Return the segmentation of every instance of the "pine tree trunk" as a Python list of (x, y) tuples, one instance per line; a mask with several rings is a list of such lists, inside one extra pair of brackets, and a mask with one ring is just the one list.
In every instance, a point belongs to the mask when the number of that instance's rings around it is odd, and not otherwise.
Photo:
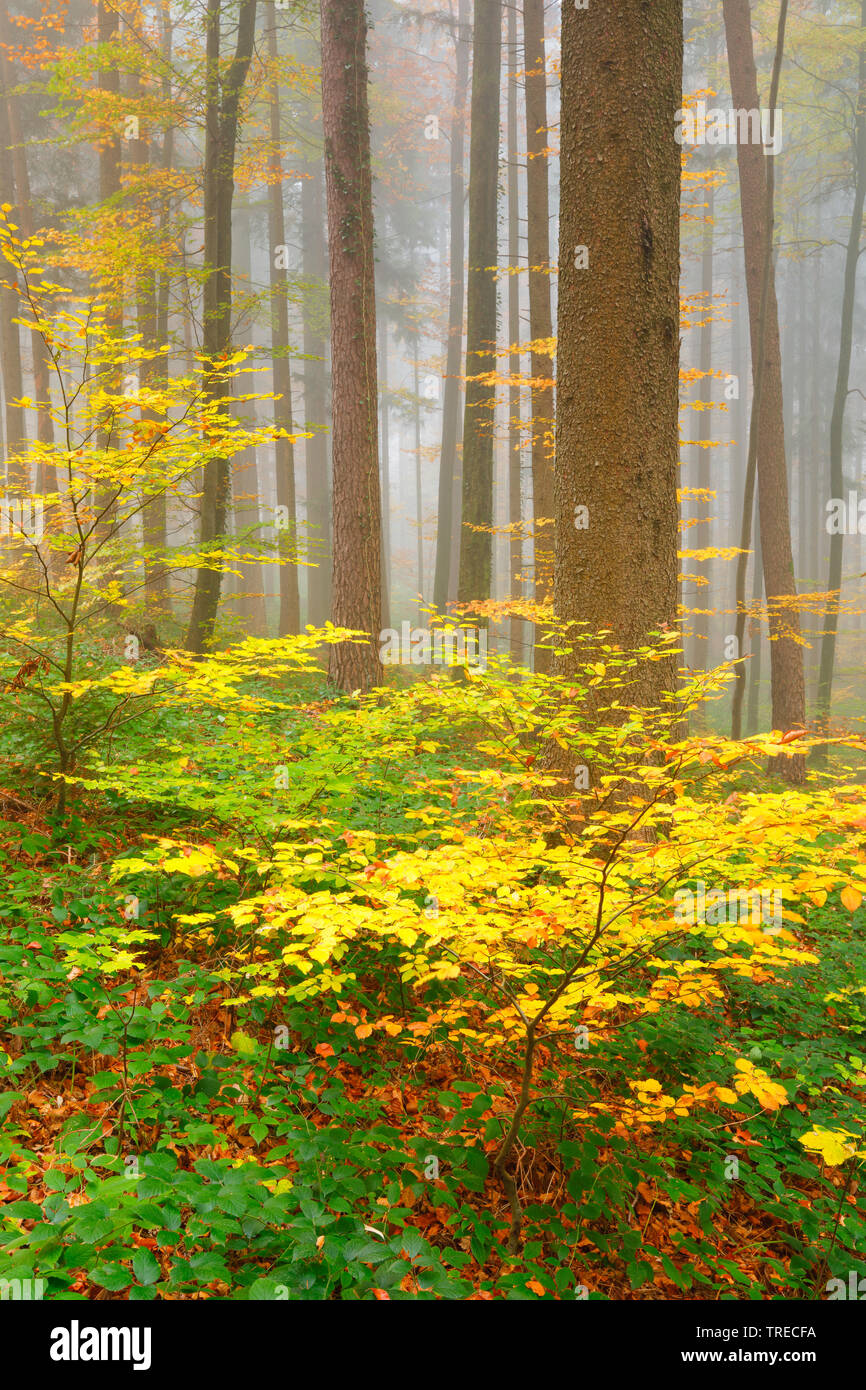
[[(274, 426), (291, 436), (293, 429), (292, 383), (289, 356), (289, 338), (287, 276), (282, 250), (285, 245), (285, 220), (283, 203), (281, 123), (278, 77), (276, 71), (277, 51), (276, 18), (268, 26), (268, 52), (274, 71), (270, 97), (271, 179), (268, 192), (273, 380), (275, 397), (274, 410)], [(278, 635), (297, 634), (300, 630), (300, 608), (297, 564), (289, 562), (288, 552), (295, 553), (297, 542), (297, 527), (294, 446), (291, 438), (279, 437), (275, 444), (276, 502), (283, 510), (279, 534), (280, 544)]]
[[(608, 630), (616, 642), (631, 650), (664, 625), (673, 626), (677, 617), (679, 404), (679, 238), (680, 154), (671, 133), (682, 97), (682, 0), (624, 0), (616, 7), (599, 4), (581, 12), (563, 6), (562, 65), (562, 125), (555, 514), (556, 518), (555, 607), (557, 619), (588, 622), (591, 631)], [(676, 682), (674, 659), (646, 663), (630, 685), (628, 701), (653, 706)], [(564, 673), (574, 668), (572, 652), (561, 660)]]
[[(507, 10), (507, 114), (506, 119), (508, 246), (508, 342), (511, 349), (509, 355), (508, 436), (508, 567), (506, 597), (520, 597), (522, 589), (519, 576), (522, 569), (522, 428), (521, 413), (522, 395), (520, 386), (521, 356), (517, 349), (520, 339), (520, 279), (517, 273), (519, 265), (519, 215), (517, 76), (517, 13), (513, 5)], [(511, 658), (516, 664), (523, 661), (523, 621), (512, 615), (509, 625), (509, 645)]]
[(391, 509), (390, 457), (390, 405), (388, 391), (388, 364), (389, 352), (387, 319), (383, 313), (379, 326), (379, 377), (380, 451), (381, 455), (380, 482), (382, 504), (381, 575), (381, 623), (383, 628), (390, 627)]
[(322, 626), (329, 617), (331, 601), (331, 537), (327, 418), (326, 341), (326, 236), (321, 165), (317, 159), (308, 164), (301, 186), (302, 260), (304, 287), (303, 318), (303, 388), (305, 429), (313, 435), (304, 441), (306, 508), (306, 549), (308, 558), (315, 567), (307, 569), (307, 622), (314, 626)]
[(452, 556), (455, 540), (455, 485), (460, 469), (459, 455), (461, 383), (459, 378), (462, 355), (464, 308), (464, 229), (465, 221), (464, 196), (465, 119), (469, 72), (469, 0), (460, 0), (455, 35), (456, 72), (453, 114), (450, 137), (450, 198), (449, 301), (442, 416), (442, 433), (438, 493), (437, 539), (433, 602), (438, 611), (444, 611), (453, 591), (451, 586)]
[(467, 310), (466, 390), (464, 410), (461, 539), (458, 596), (460, 603), (488, 600), (491, 594), (493, 506), (493, 459), (495, 386), (478, 378), (494, 372), (497, 331), (497, 288), (494, 269), (497, 264), (497, 225), (501, 44), (501, 0), (476, 0), (473, 40), (470, 157)]
[(332, 646), (329, 676), (343, 691), (366, 690), (380, 682), (379, 636), (381, 623), (381, 507), (378, 460), (376, 330), (372, 203), (366, 49), (366, 18), (363, 0), (321, 0), (323, 122), (329, 241), (333, 423), (333, 573), (332, 617), (334, 624), (370, 635), (367, 641)]
[[(538, 604), (551, 601), (553, 586), (554, 473), (551, 444), (554, 428), (554, 356), (542, 344), (552, 339), (551, 290), (550, 283), (549, 182), (547, 149), (550, 143), (547, 127), (546, 58), (544, 31), (544, 0), (524, 0), (523, 11), (527, 148), (527, 223), (529, 278), (529, 321), (531, 342), (538, 344), (531, 353), (532, 465), (535, 599)], [(534, 668), (541, 673), (550, 669), (550, 650), (545, 646), (535, 646)]]

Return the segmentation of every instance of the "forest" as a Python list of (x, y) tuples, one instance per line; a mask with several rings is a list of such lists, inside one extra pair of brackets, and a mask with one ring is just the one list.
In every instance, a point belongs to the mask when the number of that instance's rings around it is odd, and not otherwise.
[(0, 1117), (0, 1301), (56, 1321), (48, 1364), (109, 1358), (98, 1305), (187, 1305), (281, 1302), (568, 1302), (690, 1307), (715, 1337), (731, 1318), (814, 1324), (817, 1304), (866, 1299), (866, 415), (866, 0), (0, 0)]

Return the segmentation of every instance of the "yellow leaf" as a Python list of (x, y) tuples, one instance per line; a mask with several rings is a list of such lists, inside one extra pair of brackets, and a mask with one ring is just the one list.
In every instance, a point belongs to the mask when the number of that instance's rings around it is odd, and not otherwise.
[(845, 908), (853, 913), (859, 907), (862, 900), (862, 894), (852, 886), (848, 885), (841, 891), (841, 902)]
[(853, 1145), (846, 1142), (847, 1136), (843, 1133), (824, 1130), (815, 1128), (806, 1134), (801, 1136), (799, 1142), (806, 1148), (820, 1153), (824, 1161), (831, 1166), (837, 1166), (853, 1155), (854, 1151)]

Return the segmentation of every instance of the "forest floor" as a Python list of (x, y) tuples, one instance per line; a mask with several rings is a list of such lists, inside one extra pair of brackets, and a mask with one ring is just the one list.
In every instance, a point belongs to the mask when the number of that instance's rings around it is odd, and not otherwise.
[[(62, 818), (50, 798), (11, 789), (0, 796), (0, 1005), (5, 1051), (0, 1148), (0, 1276), (40, 1278), (50, 1298), (147, 1299), (820, 1299), (866, 1252), (866, 1216), (855, 1149), (822, 1160), (799, 1142), (810, 1124), (861, 1135), (866, 1073), (866, 945), (862, 910), (846, 911), (832, 892), (796, 930), (807, 959), (779, 976), (734, 974), (710, 997), (636, 1014), (625, 998), (606, 1013), (604, 1032), (584, 1056), (552, 1034), (538, 1043), (526, 1116), (509, 1162), (522, 1208), (521, 1249), (508, 1253), (509, 1199), (493, 1166), (520, 1089), (521, 1053), (510, 1040), (483, 1037), (481, 1004), (461, 1031), (435, 1026), (444, 1006), (438, 986), (407, 992), (388, 951), (356, 952), (352, 989), (281, 998), (242, 915), (228, 928), (207, 916), (236, 886), (218, 865), (189, 878), (167, 863), (153, 897), (134, 879), (135, 894), (112, 872), (155, 834), (213, 851), (214, 821), (171, 805), (138, 805), (127, 791), (79, 790)], [(707, 1103), (628, 1124), (625, 1101), (694, 1084)], [(712, 1099), (731, 1078), (731, 1058), (777, 1088), (765, 1103), (758, 1088), (731, 1093), (733, 1109)], [(259, 961), (259, 986), (238, 994), (237, 961)], [(304, 716), (314, 726), (328, 702), (305, 704)], [(462, 967), (455, 982), (471, 989), (472, 969)]]

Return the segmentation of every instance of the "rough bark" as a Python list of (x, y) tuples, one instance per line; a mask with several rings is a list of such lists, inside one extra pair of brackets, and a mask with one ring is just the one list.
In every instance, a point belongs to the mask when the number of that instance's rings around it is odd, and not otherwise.
[[(522, 357), (517, 349), (520, 339), (519, 225), (518, 133), (517, 86), (517, 13), (511, 5), (507, 12), (507, 43), (508, 65), (506, 122), (508, 259), (509, 264), (507, 311), (509, 355), (508, 434), (508, 570), (505, 597), (520, 597), (520, 572), (522, 568), (522, 518), (521, 493), (522, 437), (520, 373)], [(511, 658), (516, 663), (523, 661), (523, 622), (512, 615), (509, 626), (509, 645)]]
[[(562, 127), (555, 511), (556, 523), (555, 609), (558, 619), (588, 623), (590, 631), (608, 630), (620, 645), (631, 649), (676, 617), (678, 560), (679, 208), (681, 162), (673, 134), (682, 93), (682, 0), (624, 0), (619, 6), (592, 5), (586, 12), (563, 6), (562, 59)], [(675, 685), (674, 659), (647, 663), (636, 675), (628, 699), (650, 706)], [(561, 659), (563, 672), (575, 668), (574, 649)], [(576, 526), (580, 507), (588, 508), (588, 530)], [(589, 268), (579, 269), (584, 260), (577, 247), (588, 248)]]
[(499, 145), (501, 42), (501, 0), (476, 0), (472, 69), (467, 300), (466, 388), (464, 409), (461, 536), (458, 598), (461, 603), (490, 598), (492, 561), (494, 417), (495, 387), (479, 378), (494, 371), (497, 330), (497, 290), (495, 271), (497, 256), (498, 149)]
[(331, 599), (330, 498), (328, 459), (328, 436), (325, 428), (327, 413), (325, 280), (326, 276), (326, 235), (321, 164), (317, 159), (308, 165), (301, 186), (303, 301), (303, 384), (305, 429), (313, 435), (304, 442), (307, 556), (316, 567), (307, 569), (307, 621), (314, 626), (322, 626), (329, 616)]
[[(549, 178), (547, 149), (550, 143), (547, 127), (546, 54), (544, 32), (544, 0), (524, 0), (523, 12), (527, 146), (527, 225), (529, 276), (529, 316), (530, 340), (538, 345), (531, 352), (532, 467), (535, 601), (542, 604), (550, 601), (553, 589), (553, 561), (554, 475), (552, 446), (555, 407), (553, 355), (542, 345), (552, 337), (549, 212)], [(537, 671), (550, 670), (550, 651), (544, 646), (535, 646), (534, 664)]]
[[(285, 218), (283, 201), (281, 117), (277, 68), (277, 44), (276, 19), (268, 27), (268, 51), (273, 70), (270, 103), (271, 164), (268, 209), (269, 217), (272, 347), (275, 427), (290, 436), (293, 431), (292, 385), (289, 355), (289, 335), (287, 285), (287, 272), (276, 248), (285, 246)], [(291, 438), (281, 437), (275, 443), (276, 498), (278, 506), (285, 509), (286, 527), (279, 535), (282, 540), (279, 573), (279, 636), (300, 632), (300, 605), (297, 565), (288, 562), (286, 552), (290, 547), (293, 552), (297, 543), (297, 527), (294, 446)]]
[(442, 415), (442, 428), (438, 496), (437, 540), (433, 603), (442, 612), (452, 594), (450, 580), (455, 534), (455, 484), (459, 476), (460, 462), (458, 449), (460, 433), (461, 366), (464, 319), (464, 263), (465, 187), (464, 182), (465, 126), (469, 71), (469, 0), (460, 0), (457, 24), (454, 32), (456, 65), (454, 100), (450, 137), (450, 200), (449, 299)]
[(363, 0), (321, 0), (322, 93), (330, 275), (332, 390), (335, 407), (333, 423), (333, 569), (332, 616), (334, 623), (369, 635), (368, 641), (336, 644), (331, 650), (329, 675), (343, 690), (368, 689), (382, 679), (379, 646), (381, 603), (381, 509), (378, 459), (376, 329), (372, 201), (366, 48), (366, 17)]

